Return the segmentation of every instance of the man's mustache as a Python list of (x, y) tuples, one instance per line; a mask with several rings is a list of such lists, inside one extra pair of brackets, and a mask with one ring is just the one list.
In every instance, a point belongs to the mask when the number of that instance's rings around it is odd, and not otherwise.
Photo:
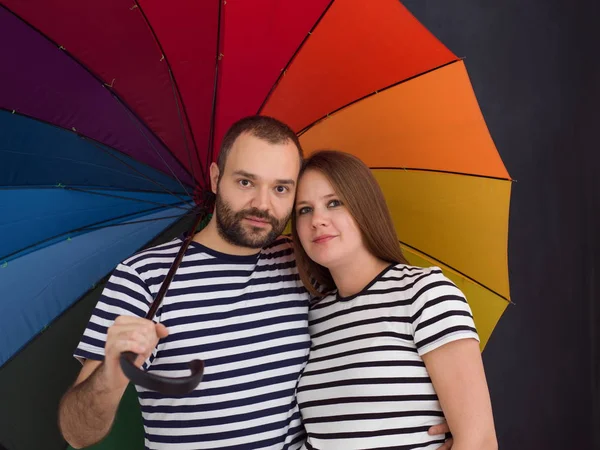
[(238, 216), (240, 219), (249, 217), (251, 216), (259, 219), (268, 221), (270, 224), (274, 225), (278, 224), (278, 220), (266, 212), (258, 209), (249, 209), (238, 212)]

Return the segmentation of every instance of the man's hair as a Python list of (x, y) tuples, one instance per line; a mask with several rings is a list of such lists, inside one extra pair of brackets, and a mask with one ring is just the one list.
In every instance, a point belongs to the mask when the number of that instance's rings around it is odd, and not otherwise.
[(291, 141), (297, 146), (301, 165), (303, 161), (303, 152), (300, 143), (296, 134), (289, 126), (278, 120), (272, 117), (255, 115), (243, 118), (232, 125), (224, 136), (218, 156), (217, 163), (221, 177), (224, 172), (226, 161), (232, 147), (237, 138), (244, 133), (246, 133), (272, 144), (284, 144)]

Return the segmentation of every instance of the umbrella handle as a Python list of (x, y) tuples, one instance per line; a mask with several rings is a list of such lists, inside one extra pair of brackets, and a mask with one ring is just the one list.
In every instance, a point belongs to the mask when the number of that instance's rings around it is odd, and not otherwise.
[(143, 387), (147, 389), (159, 392), (165, 395), (174, 396), (186, 395), (193, 391), (198, 385), (202, 379), (204, 374), (204, 364), (202, 360), (197, 359), (187, 363), (191, 372), (190, 376), (178, 378), (159, 376), (142, 370), (136, 367), (134, 363), (138, 355), (132, 352), (123, 352), (120, 356), (120, 366), (126, 376), (135, 384)]
[[(187, 363), (192, 374), (186, 377), (176, 378), (160, 376), (146, 372), (136, 367), (134, 363), (138, 355), (132, 352), (123, 352), (120, 356), (120, 365), (123, 372), (131, 382), (147, 389), (159, 392), (165, 395), (177, 396), (187, 394), (193, 391), (198, 385), (203, 378), (204, 370), (204, 364), (202, 360), (197, 359)], [(170, 284), (181, 262), (188, 247), (193, 239), (194, 233), (197, 228), (203, 219), (207, 209), (200, 207), (193, 227), (188, 236), (183, 243), (155, 299), (151, 305), (145, 319), (152, 320), (167, 291)]]

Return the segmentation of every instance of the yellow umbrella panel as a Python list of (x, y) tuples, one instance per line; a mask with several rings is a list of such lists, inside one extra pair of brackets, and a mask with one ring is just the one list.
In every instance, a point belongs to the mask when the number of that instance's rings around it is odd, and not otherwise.
[(394, 220), (401, 243), (411, 264), (424, 266), (437, 265), (464, 291), (473, 310), (483, 349), (510, 300), (507, 257), (508, 221), (511, 181), (491, 138), (479, 108), (462, 60), (381, 91), (338, 111), (307, 129), (299, 138), (308, 155), (317, 149), (332, 148), (350, 152), (359, 157), (371, 167), (383, 190)]

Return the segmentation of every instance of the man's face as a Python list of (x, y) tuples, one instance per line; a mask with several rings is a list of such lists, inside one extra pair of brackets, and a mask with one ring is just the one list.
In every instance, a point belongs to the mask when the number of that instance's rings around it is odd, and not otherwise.
[(289, 141), (284, 144), (272, 144), (248, 134), (242, 134), (235, 142), (228, 156), (224, 172), (220, 176), (216, 164), (211, 165), (211, 175), (212, 189), (216, 194), (215, 213), (218, 232), (229, 243), (244, 247), (258, 249), (270, 244), (283, 232), (291, 214), (300, 164), (298, 150), (293, 142)]

